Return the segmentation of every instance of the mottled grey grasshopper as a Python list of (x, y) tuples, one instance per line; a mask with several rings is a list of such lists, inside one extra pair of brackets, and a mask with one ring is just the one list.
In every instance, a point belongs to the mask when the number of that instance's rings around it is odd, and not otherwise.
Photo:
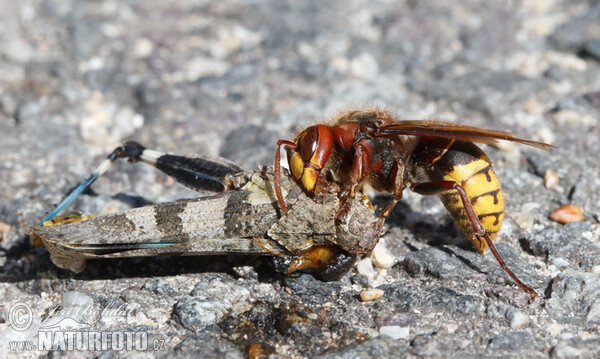
[[(319, 203), (308, 197), (295, 182), (284, 175), (282, 185), (289, 213), (281, 215), (274, 190), (272, 170), (265, 167), (261, 172), (244, 172), (236, 165), (228, 162), (163, 154), (146, 148), (135, 142), (128, 142), (113, 151), (95, 172), (62, 201), (31, 233), (32, 243), (46, 246), (51, 255), (51, 259), (57, 266), (77, 272), (84, 270), (87, 258), (104, 258), (167, 255), (214, 255), (237, 254), (268, 255), (283, 258), (288, 273), (296, 271), (316, 271), (324, 279), (336, 278), (347, 271), (354, 262), (357, 255), (364, 254), (373, 244), (376, 217), (367, 197), (358, 195), (351, 207), (352, 211), (345, 223), (336, 223), (335, 216), (341, 205), (338, 192), (327, 193)], [(59, 215), (61, 211), (107, 170), (118, 157), (150, 164), (192, 189), (221, 192), (215, 195), (146, 206), (95, 218), (69, 215)]]

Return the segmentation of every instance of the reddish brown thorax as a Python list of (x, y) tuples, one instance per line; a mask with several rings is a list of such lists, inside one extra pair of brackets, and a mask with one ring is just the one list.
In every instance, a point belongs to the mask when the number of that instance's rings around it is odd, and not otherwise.
[(342, 151), (348, 151), (352, 149), (356, 141), (359, 136), (360, 126), (358, 123), (348, 123), (332, 127), (331, 130), (336, 143)]

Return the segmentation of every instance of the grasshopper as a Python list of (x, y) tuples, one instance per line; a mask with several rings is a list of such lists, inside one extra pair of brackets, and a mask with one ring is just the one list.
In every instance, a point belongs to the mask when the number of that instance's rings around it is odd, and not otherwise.
[[(263, 167), (261, 171), (249, 172), (230, 162), (171, 155), (148, 149), (136, 142), (130, 141), (114, 150), (91, 175), (60, 202), (52, 212), (30, 231), (32, 244), (45, 246), (49, 250), (52, 262), (62, 268), (77, 272), (84, 271), (87, 259), (165, 255), (216, 255), (239, 254), (276, 256), (283, 259), (288, 273), (299, 271), (316, 272), (322, 279), (334, 279), (344, 274), (358, 257), (372, 248), (377, 218), (366, 195), (357, 196), (352, 206), (352, 211), (345, 222), (336, 221), (336, 214), (341, 205), (340, 194), (333, 189), (318, 202), (308, 197), (296, 183), (287, 176), (282, 176), (282, 187), (289, 211), (285, 214), (280, 211), (274, 185), (272, 168)], [(119, 158), (150, 164), (192, 189), (217, 192), (213, 195), (151, 205), (97, 217), (68, 214), (61, 215), (62, 211), (113, 164)]]

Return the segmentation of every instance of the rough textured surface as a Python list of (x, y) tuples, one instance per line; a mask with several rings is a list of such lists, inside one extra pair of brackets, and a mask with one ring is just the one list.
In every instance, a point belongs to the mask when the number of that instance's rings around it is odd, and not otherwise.
[[(455, 357), (597, 358), (600, 354), (600, 176), (600, 53), (600, 3), (555, 0), (407, 2), (387, 1), (175, 1), (25, 1), (1, 1), (0, 37), (0, 254), (0, 345), (6, 354), (11, 340), (34, 340), (42, 321), (56, 308), (81, 308), (93, 304), (94, 312), (70, 316), (97, 331), (143, 331), (165, 345), (149, 353), (158, 357), (244, 357), (251, 347), (268, 355), (343, 358), (402, 356)], [(478, 256), (456, 229), (438, 199), (408, 193), (389, 218), (385, 244), (394, 261), (364, 261), (339, 281), (325, 283), (308, 276), (282, 277), (256, 258), (166, 257), (91, 261), (84, 272), (76, 275), (53, 266), (45, 249), (30, 247), (18, 222), (17, 210), (32, 224), (39, 220), (113, 148), (128, 138), (165, 152), (226, 156), (249, 169), (272, 161), (277, 138), (291, 138), (297, 129), (349, 107), (380, 105), (404, 119), (442, 118), (467, 124), (511, 131), (523, 137), (550, 142), (560, 148), (547, 152), (512, 144), (485, 147), (505, 188), (506, 219), (497, 244), (508, 265), (542, 297), (530, 306), (489, 254)], [(72, 207), (94, 215), (149, 202), (162, 202), (197, 195), (149, 167), (119, 163)], [(21, 333), (8, 326), (11, 306), (20, 302), (32, 307), (33, 325)], [(583, 208), (584, 221), (563, 225), (547, 218), (554, 209), (571, 202)], [(385, 295), (377, 301), (361, 302), (359, 292), (368, 286), (383, 289)], [(80, 354), (84, 357), (134, 357), (147, 353), (109, 351)], [(559, 180), (555, 187), (543, 187), (545, 170), (556, 170)], [(114, 306), (130, 309), (108, 317), (102, 310)], [(61, 349), (50, 356), (63, 358), (73, 353)], [(26, 351), (30, 358), (47, 352)]]

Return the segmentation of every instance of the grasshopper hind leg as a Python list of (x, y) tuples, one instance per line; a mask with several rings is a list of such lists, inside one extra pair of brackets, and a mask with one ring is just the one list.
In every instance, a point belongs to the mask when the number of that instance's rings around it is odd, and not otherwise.
[(132, 162), (141, 162), (151, 165), (170, 176), (180, 183), (194, 190), (202, 191), (220, 192), (227, 189), (223, 182), (227, 176), (241, 172), (241, 168), (231, 162), (189, 157), (167, 154), (149, 149), (135, 141), (129, 141), (114, 149), (89, 176), (64, 198), (40, 223), (41, 225), (56, 218), (61, 212), (108, 170), (117, 159), (124, 158)]
[(137, 142), (133, 141), (127, 141), (120, 147), (121, 151), (118, 157), (128, 158), (130, 162), (142, 162), (150, 165), (165, 173), (173, 178), (178, 182), (196, 191), (203, 191), (220, 192), (225, 190), (224, 180), (226, 176), (242, 172), (241, 168), (231, 162), (211, 160), (204, 158), (196, 158), (162, 153), (154, 150), (148, 149)]

